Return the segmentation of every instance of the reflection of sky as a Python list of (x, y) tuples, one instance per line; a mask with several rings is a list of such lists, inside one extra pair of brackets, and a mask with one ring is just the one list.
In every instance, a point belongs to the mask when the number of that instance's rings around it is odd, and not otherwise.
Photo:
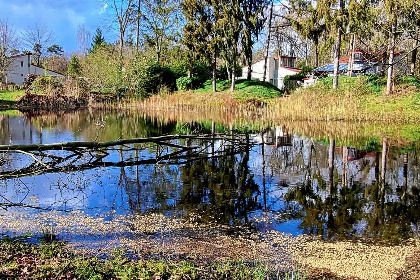
[[(91, 213), (114, 212), (118, 214), (124, 214), (136, 211), (143, 213), (150, 211), (161, 211), (168, 215), (173, 214), (182, 193), (183, 187), (180, 177), (180, 167), (173, 165), (143, 165), (128, 167), (98, 168), (75, 172), (52, 173), (30, 177), (25, 177), (0, 181), (0, 192), (5, 198), (0, 198), (0, 202), (7, 202), (7, 199), (16, 203), (22, 203), (63, 210), (78, 209)], [(317, 171), (323, 180), (328, 181), (327, 151), (329, 147), (304, 137), (293, 136), (292, 141), (293, 147), (276, 148), (268, 145), (264, 146), (265, 161), (263, 162), (261, 145), (254, 146), (251, 151), (248, 165), (260, 192), (257, 196), (258, 203), (263, 208), (248, 215), (255, 223), (256, 227), (262, 230), (272, 229), (296, 235), (304, 231), (299, 227), (301, 221), (292, 216), (287, 220), (275, 220), (279, 213), (286, 212), (296, 208), (296, 203), (286, 203), (283, 198), (290, 188), (301, 184)], [(1, 142), (17, 144), (42, 143), (52, 143), (84, 140), (83, 134), (77, 136), (68, 130), (51, 128), (42, 130), (31, 125), (21, 117), (9, 117), (7, 126), (3, 126)], [(352, 180), (371, 184), (374, 179), (374, 158), (367, 157), (349, 162), (349, 174)], [(396, 156), (397, 160), (391, 160), (387, 177), (393, 179), (394, 185), (402, 182), (402, 173), (400, 156)], [(29, 156), (14, 153), (9, 161), (4, 166), (0, 166), (0, 171), (26, 166)], [(106, 160), (116, 162), (134, 157), (134, 152), (127, 152), (122, 159), (119, 151), (112, 151)], [(340, 149), (335, 151), (335, 170), (341, 177), (343, 160)], [(138, 155), (140, 159), (155, 158), (155, 148), (149, 148), (140, 151)], [(324, 201), (327, 194), (325, 190), (319, 189), (319, 181), (313, 180), (312, 185), (316, 194)], [(221, 152), (224, 148), (222, 141), (215, 141), (214, 150)], [(209, 203), (209, 193), (204, 193), (201, 203), (205, 204)], [(399, 200), (395, 194), (388, 194), (387, 201)], [(415, 172), (411, 169), (409, 174), (415, 178)], [(363, 223), (356, 225), (358, 232)], [(211, 152), (212, 148), (208, 146), (206, 151)], [(264, 221), (265, 217), (269, 217), (268, 223)], [(315, 152), (310, 148), (314, 144)], [(236, 155), (237, 161), (242, 157)], [(314, 152), (310, 158), (310, 151)], [(416, 182), (413, 178), (412, 183)]]

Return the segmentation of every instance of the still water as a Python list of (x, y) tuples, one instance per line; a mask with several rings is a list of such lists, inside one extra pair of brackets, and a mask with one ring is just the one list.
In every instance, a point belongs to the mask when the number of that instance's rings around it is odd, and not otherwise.
[[(273, 230), (294, 235), (310, 234), (339, 239), (355, 238), (404, 239), (418, 234), (420, 222), (419, 147), (413, 140), (396, 140), (364, 132), (358, 137), (357, 129), (352, 129), (352, 137), (335, 136), (316, 123), (306, 124), (317, 133), (307, 134), (292, 124), (280, 123), (273, 124), (231, 123), (194, 119), (161, 118), (165, 113), (146, 114), (137, 112), (85, 111), (55, 115), (26, 115), (13, 111), (0, 113), (0, 145), (44, 144), (79, 141), (94, 142), (136, 138), (159, 137), (149, 142), (109, 146), (100, 150), (74, 149), (35, 151), (27, 152), (2, 150), (0, 172), (0, 216), (6, 216), (16, 211), (34, 213), (57, 210), (67, 213), (78, 210), (90, 216), (101, 215), (109, 219), (116, 215), (161, 213), (168, 217), (181, 217), (195, 213), (200, 214), (200, 222), (222, 224), (234, 228), (238, 226), (262, 232)], [(0, 225), (2, 233), (18, 232), (5, 225)], [(190, 135), (190, 137), (176, 137), (158, 138), (167, 135)]]

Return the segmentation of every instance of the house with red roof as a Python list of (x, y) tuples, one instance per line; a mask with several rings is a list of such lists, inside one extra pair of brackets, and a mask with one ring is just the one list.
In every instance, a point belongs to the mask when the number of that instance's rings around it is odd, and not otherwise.
[[(284, 89), (284, 78), (287, 76), (296, 74), (301, 72), (301, 69), (296, 68), (296, 57), (286, 56), (278, 56), (276, 57), (269, 57), (267, 60), (266, 81), (271, 83), (280, 89)], [(261, 60), (251, 65), (252, 72), (250, 77), (253, 79), (262, 81), (264, 76), (264, 70), (265, 60)], [(242, 69), (242, 78), (246, 78), (248, 73), (248, 66), (244, 66)]]
[(11, 57), (12, 60), (10, 66), (5, 73), (4, 80), (6, 84), (15, 84), (20, 86), (25, 83), (29, 74), (33, 74), (39, 76), (50, 76), (59, 77), (64, 76), (60, 73), (58, 73), (32, 64), (32, 53), (26, 53), (24, 54), (18, 55)]

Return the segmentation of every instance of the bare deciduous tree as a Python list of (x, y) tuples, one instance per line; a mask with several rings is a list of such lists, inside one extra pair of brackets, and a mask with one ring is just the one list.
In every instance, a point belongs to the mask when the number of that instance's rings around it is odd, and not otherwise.
[(123, 54), (124, 42), (127, 29), (137, 18), (137, 14), (136, 4), (134, 0), (113, 0), (112, 5), (116, 18), (118, 25), (119, 36), (120, 52), (120, 56), (122, 59)]
[(12, 61), (10, 57), (13, 53), (16, 47), (17, 47), (18, 41), (14, 31), (8, 23), (7, 21), (0, 19), (0, 79), (6, 78), (4, 79), (7, 84), (7, 77), (6, 72), (10, 65)]
[(50, 31), (48, 27), (44, 25), (36, 24), (22, 32), (22, 38), (24, 46), (34, 52), (35, 63), (39, 66), (42, 55), (45, 54), (47, 49), (52, 41), (53, 37), (52, 31)]
[(173, 0), (144, 0), (142, 7), (142, 30), (148, 45), (154, 47), (156, 51), (156, 58), (159, 63), (162, 57), (162, 53), (164, 50), (166, 44), (171, 41), (175, 40), (176, 36), (180, 34), (180, 26), (178, 25), (179, 11), (180, 11), (178, 2)]
[(90, 43), (90, 32), (83, 26), (85, 25), (79, 25), (77, 33), (77, 39), (79, 47), (80, 50), (83, 55), (87, 55)]

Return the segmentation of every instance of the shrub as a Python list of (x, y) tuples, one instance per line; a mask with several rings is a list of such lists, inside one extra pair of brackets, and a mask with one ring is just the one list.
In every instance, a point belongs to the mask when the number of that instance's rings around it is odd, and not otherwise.
[(91, 88), (89, 84), (86, 79), (81, 78), (69, 77), (64, 81), (63, 86), (63, 94), (67, 95), (68, 96), (78, 96), (76, 97), (88, 95), (87, 94), (91, 92)]
[(171, 63), (170, 68), (172, 71), (176, 79), (187, 75), (188, 71), (188, 64), (185, 60), (182, 60), (178, 61)]
[(165, 85), (169, 90), (174, 91), (176, 87), (176, 79), (174, 74), (170, 68), (162, 65), (156, 62), (153, 62), (146, 66), (143, 72), (144, 73), (140, 73), (141, 77), (139, 81), (139, 89), (144, 93), (149, 93), (156, 94), (161, 86)]
[(420, 82), (419, 78), (418, 78), (414, 76), (397, 76), (396, 78), (396, 82), (399, 84), (411, 85), (416, 87), (419, 88), (420, 88)]
[[(216, 78), (219, 80), (228, 80), (232, 78), (230, 77), (228, 77), (226, 66), (222, 66), (218, 68), (216, 72)], [(236, 71), (236, 76), (238, 77), (242, 76), (242, 68), (239, 66), (237, 66)]]
[(192, 83), (192, 79), (189, 77), (181, 77), (176, 80), (176, 84), (179, 91), (186, 90), (187, 90), (191, 89)]
[(290, 92), (294, 90), (299, 86), (299, 82), (303, 83), (303, 80), (307, 75), (313, 68), (306, 66), (305, 65), (302, 69), (302, 71), (298, 73), (293, 75), (289, 75), (285, 76), (284, 81), (284, 91), (286, 92)]
[(81, 69), (81, 76), (86, 77), (92, 85), (94, 91), (101, 92), (111, 92), (123, 81), (121, 78), (121, 72), (119, 68), (119, 64), (120, 64), (118, 51), (112, 46), (105, 46), (95, 50), (94, 52), (89, 53), (89, 55), (79, 61)]
[(59, 93), (62, 88), (62, 84), (59, 78), (51, 76), (40, 76), (36, 77), (32, 84), (32, 88), (36, 93), (41, 94), (54, 94)]
[(202, 87), (205, 82), (212, 77), (212, 72), (209, 66), (206, 64), (202, 62), (197, 62), (196, 64), (195, 62), (192, 72), (192, 82), (191, 86), (194, 90), (195, 89)]

